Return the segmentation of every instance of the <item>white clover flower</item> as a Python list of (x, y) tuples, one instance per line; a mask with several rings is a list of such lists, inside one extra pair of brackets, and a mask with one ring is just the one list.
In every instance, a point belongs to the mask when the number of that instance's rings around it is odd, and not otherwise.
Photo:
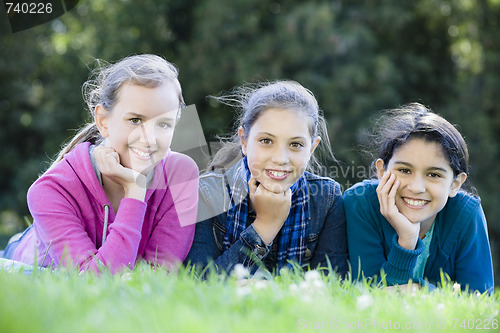
[(321, 278), (320, 273), (316, 270), (310, 270), (305, 273), (304, 278), (305, 281), (310, 282), (321, 280)]
[(304, 281), (301, 282), (299, 286), (301, 290), (301, 291), (311, 293), (317, 293), (322, 290), (324, 289), (325, 285), (324, 281), (321, 278), (321, 276), (319, 272), (315, 270), (305, 272)]
[(461, 291), (461, 285), (457, 283), (454, 283), (453, 286), (453, 293), (456, 293)]
[(357, 299), (357, 309), (360, 310), (364, 310), (372, 306), (374, 302), (374, 300), (372, 296), (368, 294), (363, 294), (365, 295), (358, 296)]
[(257, 280), (256, 282), (255, 280), (254, 286), (253, 284), (255, 290), (266, 289), (268, 287), (269, 283), (267, 281), (263, 280)]
[(311, 284), (314, 289), (319, 290), (323, 289), (325, 286), (324, 282), (321, 280), (316, 280), (311, 283)]
[(244, 297), (250, 294), (251, 292), (250, 288), (246, 287), (248, 286), (244, 286), (236, 289), (236, 295), (239, 297)]
[(233, 269), (232, 274), (238, 280), (247, 278), (250, 274), (249, 270), (244, 266), (241, 264), (236, 264)]
[(308, 291), (310, 288), (310, 284), (306, 281), (301, 281), (299, 285), (299, 289), (302, 291)]
[(441, 303), (439, 303), (438, 305), (437, 303), (436, 309), (437, 311), (441, 311), (445, 309), (445, 304)]

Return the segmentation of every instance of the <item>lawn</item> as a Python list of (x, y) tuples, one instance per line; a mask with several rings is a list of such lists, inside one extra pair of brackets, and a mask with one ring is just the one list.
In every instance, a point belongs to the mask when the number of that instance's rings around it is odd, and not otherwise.
[(325, 275), (315, 272), (284, 271), (281, 276), (263, 280), (258, 279), (242, 280), (245, 275), (244, 269), (229, 277), (210, 275), (205, 281), (189, 270), (183, 268), (176, 274), (168, 273), (161, 269), (153, 269), (141, 263), (132, 272), (114, 275), (105, 272), (99, 276), (89, 273), (79, 274), (75, 270), (37, 271), (27, 274), (22, 269), (14, 272), (0, 269), (0, 333), (21, 332), (251, 332), (356, 331), (378, 332), (390, 330), (413, 332), (443, 332), (498, 331), (500, 301), (498, 288), (493, 296), (456, 291), (449, 282), (437, 291), (416, 290), (403, 293), (395, 289), (388, 291), (368, 283), (340, 282), (335, 274)]

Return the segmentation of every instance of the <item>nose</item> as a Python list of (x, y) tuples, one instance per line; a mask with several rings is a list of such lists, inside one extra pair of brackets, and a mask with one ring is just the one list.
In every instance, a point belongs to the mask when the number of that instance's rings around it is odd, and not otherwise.
[(271, 161), (276, 164), (279, 165), (287, 164), (289, 161), (288, 149), (286, 145), (277, 145), (276, 149), (272, 150)]
[(409, 184), (408, 182), (407, 187), (411, 192), (416, 193), (422, 193), (426, 191), (425, 181), (422, 176), (418, 175), (414, 175), (409, 181)]
[(141, 131), (140, 138), (140, 142), (143, 143), (148, 146), (152, 146), (156, 144), (157, 135), (156, 130), (156, 129), (153, 122), (147, 122), (142, 124), (140, 129)]

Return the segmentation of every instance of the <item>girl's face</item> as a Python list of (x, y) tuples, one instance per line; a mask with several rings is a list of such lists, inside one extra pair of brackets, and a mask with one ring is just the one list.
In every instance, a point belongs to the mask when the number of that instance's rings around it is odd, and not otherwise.
[[(393, 155), (386, 167), (391, 173), (395, 174), (400, 184), (396, 194), (395, 203), (399, 211), (412, 223), (432, 224), (438, 212), (443, 209), (449, 197), (455, 196), (466, 178), (466, 173), (461, 173), (456, 178), (440, 144), (422, 139), (412, 139), (395, 150)], [(376, 164), (380, 179), (385, 171), (383, 162), (380, 158)]]
[[(125, 84), (119, 89), (118, 101), (109, 113), (101, 106), (96, 107), (96, 120), (102, 136), (106, 138), (106, 145), (114, 148), (119, 155), (121, 164), (125, 167), (146, 174), (154, 168), (159, 161), (165, 157), (170, 146), (179, 109), (179, 90), (173, 83), (166, 83), (154, 88), (149, 88), (134, 84)], [(103, 118), (97, 115), (105, 113)]]
[(249, 168), (253, 177), (268, 190), (277, 193), (282, 193), (290, 187), (303, 175), (310, 157), (320, 141), (319, 137), (312, 139), (309, 129), (309, 119), (305, 117), (303, 112), (297, 110), (277, 109), (272, 108), (264, 111), (252, 126), (249, 133), (244, 133), (244, 129), (240, 128), (239, 133), (243, 152), (247, 157)]

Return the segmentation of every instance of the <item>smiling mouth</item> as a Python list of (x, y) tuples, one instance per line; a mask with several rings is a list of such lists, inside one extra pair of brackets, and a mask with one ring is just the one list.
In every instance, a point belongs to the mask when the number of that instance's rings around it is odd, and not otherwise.
[(428, 200), (421, 200), (417, 199), (403, 198), (403, 201), (408, 205), (406, 206), (417, 207), (423, 207), (427, 205), (430, 201)]
[(266, 169), (265, 171), (270, 178), (276, 180), (282, 180), (286, 179), (291, 172), (290, 171), (272, 170)]
[(131, 148), (132, 151), (138, 156), (142, 158), (148, 158), (148, 159), (152, 157), (153, 152), (145, 152), (141, 150), (135, 148)]

